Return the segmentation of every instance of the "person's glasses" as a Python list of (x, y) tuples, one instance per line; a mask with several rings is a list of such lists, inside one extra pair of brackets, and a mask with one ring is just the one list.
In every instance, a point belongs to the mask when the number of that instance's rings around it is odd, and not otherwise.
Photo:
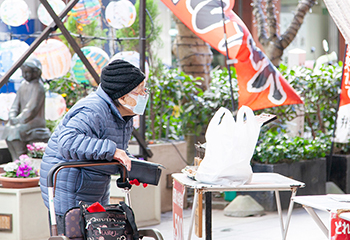
[(136, 91), (134, 90), (130, 92), (131, 94), (136, 95), (145, 95), (149, 94), (149, 89), (145, 87), (143, 90), (144, 91)]

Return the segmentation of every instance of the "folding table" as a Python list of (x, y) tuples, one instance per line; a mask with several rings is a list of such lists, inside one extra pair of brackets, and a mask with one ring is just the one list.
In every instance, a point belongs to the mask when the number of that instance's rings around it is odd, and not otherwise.
[(207, 184), (196, 181), (188, 177), (183, 173), (172, 174), (173, 179), (186, 187), (195, 189), (195, 191), (191, 215), (190, 227), (189, 231), (188, 240), (192, 239), (191, 238), (194, 221), (195, 212), (197, 205), (198, 194), (206, 193), (205, 198), (206, 209), (205, 213), (206, 235), (206, 240), (212, 240), (211, 227), (211, 192), (230, 191), (274, 191), (275, 193), (277, 208), (280, 220), (282, 235), (282, 239), (285, 240), (287, 233), (293, 208), (293, 201), (290, 201), (285, 226), (283, 222), (282, 211), (279, 191), (291, 191), (291, 198), (295, 197), (298, 188), (302, 188), (306, 185), (303, 183), (284, 176), (277, 173), (253, 173), (252, 179), (251, 183), (237, 186), (235, 187), (228, 186)]
[[(328, 212), (344, 209), (350, 209), (350, 202), (339, 201), (331, 195), (312, 195), (308, 196), (296, 196), (292, 197), (292, 201), (293, 201), (302, 205), (303, 207), (309, 214), (327, 237), (329, 236), (329, 231), (328, 229), (322, 221), (314, 210), (315, 209), (316, 209)], [(350, 217), (349, 213), (340, 213), (339, 217), (344, 219), (350, 221)]]

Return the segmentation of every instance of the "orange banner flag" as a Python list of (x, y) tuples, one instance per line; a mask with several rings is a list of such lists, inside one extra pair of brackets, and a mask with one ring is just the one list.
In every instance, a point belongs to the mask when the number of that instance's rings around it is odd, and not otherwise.
[(222, 0), (209, 0), (205, 1), (199, 0), (161, 0), (189, 29), (190, 29), (198, 36), (217, 50), (226, 56), (226, 48), (222, 12), (222, 3), (224, 8), (224, 15), (229, 59), (236, 59), (235, 64), (239, 89), (239, 106), (245, 105), (255, 110), (284, 105), (297, 104), (303, 103), (299, 96), (260, 49), (256, 47), (255, 43), (248, 29), (238, 16), (231, 10), (234, 5), (234, 0)]

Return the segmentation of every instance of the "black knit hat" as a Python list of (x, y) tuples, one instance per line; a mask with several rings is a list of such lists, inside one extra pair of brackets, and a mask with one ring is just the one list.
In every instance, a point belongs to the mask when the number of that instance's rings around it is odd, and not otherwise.
[(100, 79), (101, 79), (101, 86), (104, 91), (114, 100), (119, 98), (123, 96), (131, 91), (135, 88), (145, 79), (145, 75), (141, 71), (141, 70), (130, 63), (126, 61), (122, 60), (115, 60), (103, 68)]

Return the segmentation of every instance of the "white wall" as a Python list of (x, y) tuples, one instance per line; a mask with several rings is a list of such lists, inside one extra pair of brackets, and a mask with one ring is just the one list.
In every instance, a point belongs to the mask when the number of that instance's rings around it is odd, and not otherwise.
[[(288, 51), (295, 48), (299, 48), (306, 51), (306, 60), (314, 60), (325, 53), (322, 46), (322, 40), (325, 39), (331, 43), (330, 46), (334, 46), (333, 39), (328, 39), (328, 27), (329, 15), (324, 10), (324, 6), (318, 4), (313, 6), (312, 12), (308, 12), (301, 27), (298, 32), (297, 36), (284, 52), (284, 54), (282, 58), (285, 63), (287, 63)], [(280, 30), (281, 35), (286, 30), (294, 16), (294, 12), (296, 8), (296, 5), (292, 5), (288, 6), (281, 7), (280, 19), (281, 17)], [(311, 47), (315, 47), (315, 52), (311, 54)], [(336, 49), (330, 49), (331, 52)]]
[(163, 60), (163, 63), (168, 65), (171, 66), (172, 57), (171, 53), (171, 49), (172, 45), (171, 38), (169, 31), (171, 28), (171, 11), (159, 0), (158, 1), (158, 6), (160, 13), (160, 14), (157, 19), (162, 26), (162, 31), (160, 35), (160, 37), (164, 45), (159, 48), (159, 46), (154, 46), (155, 49), (154, 49), (157, 53), (158, 57)]

